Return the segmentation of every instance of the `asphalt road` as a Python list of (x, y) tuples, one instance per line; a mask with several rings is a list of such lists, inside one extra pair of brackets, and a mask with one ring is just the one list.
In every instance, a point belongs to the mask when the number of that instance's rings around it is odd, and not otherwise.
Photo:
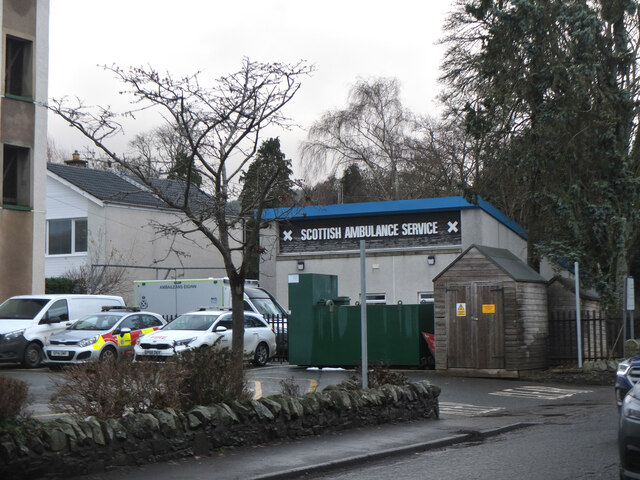
[[(618, 476), (617, 436), (617, 414), (612, 387), (547, 384), (516, 380), (449, 377), (433, 371), (409, 370), (404, 372), (411, 380), (426, 379), (441, 387), (440, 405), (441, 421), (428, 426), (437, 430), (452, 425), (460, 432), (501, 425), (531, 422), (536, 425), (475, 442), (469, 442), (446, 448), (387, 458), (383, 461), (374, 461), (320, 475), (307, 475), (298, 478), (338, 479), (455, 479), (472, 478), (498, 480), (507, 479), (612, 479)], [(352, 376), (354, 371), (330, 369), (310, 369), (270, 363), (267, 367), (247, 369), (248, 382), (256, 397), (282, 391), (281, 381), (296, 383), (301, 393), (318, 390)], [(56, 416), (49, 408), (48, 400), (55, 382), (63, 380), (61, 373), (45, 369), (27, 370), (2, 364), (0, 374), (28, 381), (33, 400), (32, 409), (34, 417), (45, 420)], [(206, 460), (192, 461), (185, 459), (178, 468), (180, 478), (200, 478)], [(131, 479), (153, 478), (149, 474), (154, 470), (149, 466), (146, 477), (130, 472), (119, 472)]]
[(602, 404), (563, 402), (531, 410), (528, 415), (531, 420), (536, 419), (540, 424), (531, 427), (520, 429), (476, 442), (465, 443), (446, 448), (399, 456), (318, 475), (306, 475), (294, 478), (324, 480), (380, 480), (392, 478), (407, 480), (456, 480), (460, 479), (519, 480), (572, 480), (617, 479), (619, 466), (616, 439), (617, 411), (614, 405)]

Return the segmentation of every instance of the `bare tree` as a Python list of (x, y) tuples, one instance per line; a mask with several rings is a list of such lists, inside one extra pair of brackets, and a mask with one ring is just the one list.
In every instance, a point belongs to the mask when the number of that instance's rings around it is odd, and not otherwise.
[[(52, 100), (49, 108), (80, 131), (114, 162), (133, 175), (169, 206), (182, 212), (184, 220), (164, 227), (164, 234), (185, 236), (193, 232), (202, 233), (221, 254), (232, 291), (233, 325), (232, 342), (232, 368), (239, 392), (242, 386), (244, 318), (243, 312), (244, 281), (253, 259), (261, 253), (259, 239), (265, 199), (278, 177), (279, 171), (272, 172), (261, 183), (262, 193), (254, 196), (255, 201), (242, 207), (233, 215), (229, 214), (228, 205), (238, 193), (239, 177), (256, 153), (261, 134), (267, 126), (287, 127), (291, 123), (282, 111), (299, 89), (301, 79), (314, 69), (302, 61), (294, 64), (262, 63), (244, 59), (239, 71), (220, 77), (207, 87), (201, 81), (199, 73), (177, 79), (168, 74), (162, 75), (151, 67), (122, 69), (114, 66), (107, 67), (125, 86), (125, 94), (131, 95), (132, 110), (119, 115), (106, 108), (88, 109), (80, 101), (70, 106), (66, 99)], [(165, 163), (152, 163), (138, 152), (132, 155), (115, 153), (108, 145), (110, 137), (123, 131), (122, 117), (135, 115), (136, 110), (158, 108), (185, 147), (184, 174), (172, 184), (180, 187), (168, 189), (155, 178), (167, 174)], [(192, 181), (198, 177), (202, 179), (202, 190), (209, 195), (205, 197)], [(255, 218), (250, 227), (243, 228), (247, 217)]]
[[(399, 173), (410, 157), (408, 152), (407, 135), (411, 130), (413, 115), (403, 108), (399, 95), (399, 86), (396, 79), (388, 78), (381, 78), (370, 81), (362, 80), (355, 84), (350, 91), (348, 104), (345, 109), (326, 112), (310, 129), (307, 142), (302, 147), (302, 157), (308, 167), (316, 167), (328, 164), (333, 175), (339, 169), (355, 164), (365, 171), (370, 172), (385, 199), (399, 199), (400, 195)], [(389, 185), (386, 179), (391, 180)]]
[[(90, 256), (86, 263), (70, 269), (65, 272), (62, 277), (69, 279), (73, 282), (74, 290), (80, 293), (122, 295), (129, 290), (130, 286), (126, 273), (126, 269), (122, 265), (128, 263), (123, 254), (114, 248), (106, 253), (106, 258), (99, 260), (98, 257), (100, 248), (90, 250)], [(100, 268), (93, 268), (98, 262), (102, 265)]]

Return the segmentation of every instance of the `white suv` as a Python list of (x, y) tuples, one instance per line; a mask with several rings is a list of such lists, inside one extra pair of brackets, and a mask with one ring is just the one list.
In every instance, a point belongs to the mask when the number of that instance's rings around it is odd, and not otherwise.
[[(134, 347), (136, 360), (162, 360), (185, 351), (202, 347), (231, 348), (232, 322), (232, 313), (228, 310), (203, 310), (183, 314), (159, 330), (145, 335)], [(276, 353), (276, 345), (275, 334), (260, 315), (244, 311), (244, 354), (258, 366), (262, 366)]]

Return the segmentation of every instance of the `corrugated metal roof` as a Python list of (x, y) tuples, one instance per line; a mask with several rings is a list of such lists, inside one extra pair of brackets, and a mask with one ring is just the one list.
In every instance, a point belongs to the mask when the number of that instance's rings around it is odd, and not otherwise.
[(285, 219), (294, 221), (298, 219), (346, 217), (357, 217), (403, 213), (411, 213), (474, 209), (481, 209), (522, 237), (526, 239), (526, 233), (523, 227), (518, 224), (492, 205), (479, 197), (477, 204), (470, 203), (461, 196), (449, 197), (391, 201), (339, 204), (332, 205), (269, 209), (264, 211), (263, 218), (267, 220), (272, 219)]

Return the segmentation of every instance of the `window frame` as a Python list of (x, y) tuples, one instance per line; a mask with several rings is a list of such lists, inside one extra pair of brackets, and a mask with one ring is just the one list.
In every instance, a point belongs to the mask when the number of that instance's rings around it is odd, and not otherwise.
[[(33, 74), (34, 68), (33, 64), (34, 58), (34, 40), (11, 34), (6, 34), (4, 40), (5, 51), (4, 66), (4, 93), (6, 97), (18, 100), (33, 102), (34, 92)], [(21, 65), (15, 65), (9, 64), (18, 61)], [(14, 55), (13, 59), (9, 56), (13, 53)], [(18, 74), (16, 68), (21, 71)]]
[[(47, 219), (46, 224), (46, 241), (45, 252), (47, 257), (55, 257), (69, 255), (86, 255), (88, 252), (88, 219), (85, 217), (78, 217), (76, 218), (65, 218)], [(50, 222), (61, 222), (63, 221), (70, 222), (70, 238), (68, 246), (70, 250), (69, 252), (61, 253), (50, 253), (51, 242), (50, 241)], [(77, 250), (78, 242), (77, 231), (78, 233), (77, 222), (85, 222), (86, 227), (84, 228), (85, 236), (84, 240), (85, 250)]]
[(418, 304), (434, 304), (435, 301), (434, 296), (434, 292), (432, 291), (430, 292), (424, 291), (422, 292), (418, 292)]
[[(2, 176), (1, 199), (2, 208), (22, 210), (32, 210), (32, 193), (33, 189), (32, 180), (32, 152), (31, 148), (7, 143), (3, 143), (1, 169)], [(11, 198), (7, 198), (9, 183), (10, 179), (14, 180), (15, 193)], [(9, 178), (7, 171), (9, 169), (15, 170)]]
[(365, 299), (366, 297), (366, 303), (369, 305), (374, 305), (376, 304), (385, 305), (387, 304), (386, 293), (367, 293)]

